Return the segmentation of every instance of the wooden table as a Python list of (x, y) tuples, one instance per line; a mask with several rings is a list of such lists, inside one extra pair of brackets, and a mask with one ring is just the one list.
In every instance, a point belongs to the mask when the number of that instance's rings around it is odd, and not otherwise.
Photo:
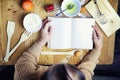
[[(15, 30), (15, 31), (12, 37), (11, 44), (11, 49), (15, 46), (19, 39), (23, 31), (25, 30), (22, 24), (23, 19), (25, 15), (29, 13), (29, 12), (25, 12), (21, 7), (21, 0), (0, 0), (0, 32), (0, 64), (6, 65), (11, 64), (15, 64), (17, 60), (27, 48), (29, 48), (37, 39), (39, 35), (39, 32), (37, 33), (32, 34), (32, 36), (18, 47), (18, 48), (7, 63), (3, 61), (3, 57), (5, 56), (6, 50), (7, 39), (6, 30), (6, 25), (8, 20), (14, 21), (16, 23)], [(103, 34), (103, 47), (101, 53), (102, 53), (99, 59), (100, 62), (98, 63), (103, 64), (112, 64), (113, 62), (114, 53), (114, 49), (115, 33), (109, 37), (106, 37), (104, 33)], [(54, 3), (58, 3), (61, 1), (53, 0), (32, 0), (34, 4), (34, 8), (31, 12), (33, 12), (37, 14), (43, 19), (44, 19), (48, 16), (53, 16), (54, 14), (54, 12), (48, 13), (47, 14), (43, 7), (46, 5)], [(59, 55), (61, 56), (53, 55), (47, 55), (43, 56), (40, 56), (40, 60), (39, 64), (53, 64), (61, 62), (62, 59), (66, 57), (66, 55)], [(118, 0), (109, 0), (111, 4), (114, 8), (116, 10), (117, 10)], [(75, 64), (78, 63), (80, 58), (78, 57), (72, 57), (70, 61), (71, 64)], [(46, 48), (46, 45), (43, 49), (43, 50), (52, 51), (69, 51), (72, 49), (64, 50), (51, 50)], [(90, 16), (84, 7), (83, 6), (81, 12), (90, 17)], [(82, 52), (83, 56), (89, 52), (86, 50), (79, 50)]]

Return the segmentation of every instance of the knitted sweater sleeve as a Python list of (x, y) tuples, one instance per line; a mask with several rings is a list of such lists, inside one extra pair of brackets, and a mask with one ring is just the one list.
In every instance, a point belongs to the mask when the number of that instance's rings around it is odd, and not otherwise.
[(100, 55), (100, 51), (96, 51), (94, 48), (90, 53), (85, 56), (81, 63), (82, 64), (80, 64), (77, 66), (78, 68), (79, 69), (84, 73), (86, 80), (92, 80), (92, 76), (94, 75), (94, 70), (98, 62), (98, 59)]
[(42, 66), (37, 64), (39, 60), (39, 55), (43, 46), (41, 43), (37, 43), (37, 41), (35, 44), (26, 51), (25, 51), (21, 57), (20, 57), (15, 65), (15, 67), (14, 80), (39, 80), (39, 79), (42, 75), (48, 68), (48, 66)]

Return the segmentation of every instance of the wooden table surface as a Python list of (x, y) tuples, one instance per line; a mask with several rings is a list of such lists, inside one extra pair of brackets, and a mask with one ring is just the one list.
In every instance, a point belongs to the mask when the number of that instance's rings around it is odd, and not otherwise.
[[(5, 57), (7, 41), (6, 26), (8, 20), (13, 21), (14, 21), (16, 25), (15, 26), (15, 31), (12, 37), (11, 42), (11, 49), (16, 45), (23, 31), (25, 30), (22, 24), (23, 19), (26, 14), (31, 13), (24, 11), (21, 7), (21, 0), (0, 0), (0, 64), (7, 65), (11, 64), (15, 64), (17, 60), (22, 54), (25, 50), (29, 48), (37, 39), (39, 36), (39, 32), (32, 34), (32, 35), (29, 39), (22, 43), (10, 58), (9, 62), (4, 62), (3, 59), (4, 55)], [(113, 62), (114, 53), (114, 49), (115, 33), (109, 37), (106, 37), (104, 33), (103, 33), (101, 29), (100, 29), (103, 35), (103, 49), (102, 47), (101, 55), (99, 59), (99, 63), (102, 64), (112, 64)], [(54, 12), (47, 13), (44, 9), (43, 7), (46, 5), (48, 5), (54, 3), (58, 3), (61, 1), (57, 0), (32, 0), (34, 4), (34, 8), (31, 12), (38, 14), (42, 19), (44, 19), (48, 16), (54, 16)], [(60, 56), (54, 55), (46, 55), (44, 56), (40, 56), (40, 59), (39, 64), (54, 64), (58, 63), (62, 61), (62, 59), (66, 57), (66, 55), (58, 55)], [(72, 64), (76, 64), (80, 61), (80, 57), (71, 57), (71, 60), (68, 62)], [(117, 8), (118, 0), (109, 0), (109, 1), (116, 11), (117, 11)], [(86, 15), (90, 17), (90, 16), (87, 11), (83, 5), (81, 12)], [(46, 45), (43, 49), (43, 50), (52, 51), (69, 51), (72, 49), (64, 50), (53, 50), (47, 49)], [(81, 57), (88, 53), (88, 51), (86, 50), (80, 50), (82, 54)]]

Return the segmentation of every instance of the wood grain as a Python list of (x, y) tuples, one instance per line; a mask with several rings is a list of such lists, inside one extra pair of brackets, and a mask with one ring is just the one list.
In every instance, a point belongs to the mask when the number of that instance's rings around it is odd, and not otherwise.
[[(8, 65), (11, 64), (15, 64), (18, 59), (27, 48), (28, 48), (36, 41), (39, 36), (39, 32), (37, 33), (32, 34), (32, 36), (27, 40), (19, 46), (19, 47), (11, 57), (8, 63), (5, 62), (1, 59), (5, 56), (7, 40), (6, 29), (6, 24), (8, 20), (14, 21), (16, 23), (15, 30), (15, 31), (12, 38), (11, 43), (11, 49), (13, 48), (18, 41), (23, 31), (25, 30), (22, 24), (23, 19), (26, 14), (31, 13), (24, 11), (21, 7), (21, 0), (0, 0), (0, 32), (0, 64)], [(109, 37), (106, 37), (103, 33), (104, 43), (103, 48), (101, 53), (102, 53), (99, 60), (100, 62), (100, 64), (112, 64), (113, 60), (114, 52), (114, 48), (115, 34), (114, 34)], [(34, 8), (31, 12), (38, 14), (42, 19), (44, 19), (48, 16), (53, 16), (54, 14), (54, 12), (48, 13), (44, 10), (44, 6), (51, 4), (56, 2), (56, 3), (60, 2), (61, 0), (54, 0), (32, 0), (34, 4)], [(58, 55), (53, 56), (47, 55), (43, 56), (40, 56), (40, 59), (39, 64), (54, 64), (58, 63), (62, 61), (62, 59), (66, 57), (66, 55), (56, 56)], [(70, 63), (73, 64), (77, 64), (80, 60), (80, 58), (78, 57), (71, 57)], [(118, 2), (113, 0), (109, 0), (113, 7), (117, 10), (117, 6)], [(82, 7), (81, 12), (86, 15), (90, 17), (91, 17), (88, 13), (84, 7)], [(51, 50), (46, 48), (46, 45), (43, 49), (43, 50), (52, 51), (69, 51), (72, 49), (64, 50)], [(83, 57), (89, 51), (85, 50), (82, 50)]]
[[(3, 35), (1, 35), (2, 23), (2, 16), (1, 12), (2, 14), (1, 10), (2, 6), (1, 8), (1, 0), (0, 1), (0, 60), (2, 56), (1, 55), (2, 51), (1, 46), (2, 48), (1, 40), (1, 36)], [(1, 64), (1, 63), (0, 62), (0, 64)]]

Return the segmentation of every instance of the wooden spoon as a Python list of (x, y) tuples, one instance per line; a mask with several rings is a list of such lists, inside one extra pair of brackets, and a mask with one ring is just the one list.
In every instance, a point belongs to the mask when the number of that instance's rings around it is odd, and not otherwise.
[(8, 20), (7, 27), (7, 38), (8, 36), (7, 42), (6, 55), (9, 54), (10, 48), (10, 44), (11, 38), (14, 32), (15, 26), (15, 22), (9, 21)]

